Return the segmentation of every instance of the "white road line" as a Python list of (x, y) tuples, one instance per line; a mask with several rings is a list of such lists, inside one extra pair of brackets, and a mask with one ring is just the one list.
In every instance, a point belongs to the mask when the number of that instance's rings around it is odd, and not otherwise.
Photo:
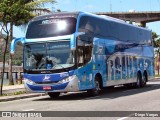
[(34, 111), (36, 109), (28, 109), (26, 110), (21, 110), (24, 111)]
[(130, 117), (124, 117), (117, 119), (118, 120), (123, 120), (128, 118)]
[(118, 120), (123, 120), (128, 118), (132, 116), (134, 116), (134, 114), (132, 114), (128, 115), (128, 116), (117, 119)]

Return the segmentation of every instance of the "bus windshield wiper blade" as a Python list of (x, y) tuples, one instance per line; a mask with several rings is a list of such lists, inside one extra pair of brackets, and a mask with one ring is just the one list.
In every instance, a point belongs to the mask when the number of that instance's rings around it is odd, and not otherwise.
[(66, 68), (60, 64), (55, 64), (52, 68), (52, 69), (56, 67), (54, 66), (59, 66), (67, 72), (68, 72), (69, 75), (69, 70), (70, 69)]

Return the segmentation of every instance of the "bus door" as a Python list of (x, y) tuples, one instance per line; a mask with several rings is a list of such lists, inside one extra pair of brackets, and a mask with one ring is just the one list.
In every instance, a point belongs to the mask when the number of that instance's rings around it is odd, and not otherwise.
[(105, 52), (105, 45), (103, 39), (95, 38), (94, 41), (94, 55), (95, 59), (94, 57), (94, 62), (96, 66), (96, 69), (99, 70), (106, 71), (106, 68), (103, 66), (105, 62), (106, 57)]
[(94, 42), (93, 44), (94, 48), (93, 55), (93, 66), (95, 66), (93, 73), (95, 74), (97, 73), (101, 73), (103, 81), (103, 85), (106, 85), (107, 79), (107, 66), (108, 68), (107, 64), (106, 59), (107, 61), (106, 55), (105, 40), (100, 38), (94, 38)]
[(78, 77), (80, 81), (80, 88), (81, 90), (86, 89), (92, 87), (92, 64), (91, 60), (92, 54), (93, 45), (92, 38), (87, 36), (88, 35), (80, 35), (82, 36), (78, 36), (77, 39), (77, 64), (78, 70), (77, 68)]

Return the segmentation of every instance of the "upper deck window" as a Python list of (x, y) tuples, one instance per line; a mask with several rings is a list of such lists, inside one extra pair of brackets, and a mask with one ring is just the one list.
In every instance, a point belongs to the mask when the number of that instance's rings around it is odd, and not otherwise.
[(61, 18), (45, 19), (37, 21), (34, 21), (29, 24), (28, 27), (26, 35), (26, 38), (39, 38), (52, 37), (65, 35), (69, 35), (75, 32), (76, 28), (76, 18), (71, 17), (67, 17), (65, 18)]

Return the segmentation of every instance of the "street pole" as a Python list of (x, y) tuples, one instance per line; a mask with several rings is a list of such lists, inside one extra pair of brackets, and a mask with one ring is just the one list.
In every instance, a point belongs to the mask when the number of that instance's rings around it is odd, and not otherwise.
[(0, 77), (1, 81), (0, 88), (0, 96), (2, 96), (2, 82), (3, 84), (2, 80), (1, 69), (0, 71)]
[[(2, 90), (3, 92), (3, 82), (5, 69), (5, 62), (3, 59), (3, 64), (2, 72), (2, 76), (1, 79), (2, 77), (1, 81), (0, 92), (0, 96), (4, 95), (3, 94)], [(5, 56), (6, 55), (3, 56), (4, 58), (2, 58), (5, 59)]]

